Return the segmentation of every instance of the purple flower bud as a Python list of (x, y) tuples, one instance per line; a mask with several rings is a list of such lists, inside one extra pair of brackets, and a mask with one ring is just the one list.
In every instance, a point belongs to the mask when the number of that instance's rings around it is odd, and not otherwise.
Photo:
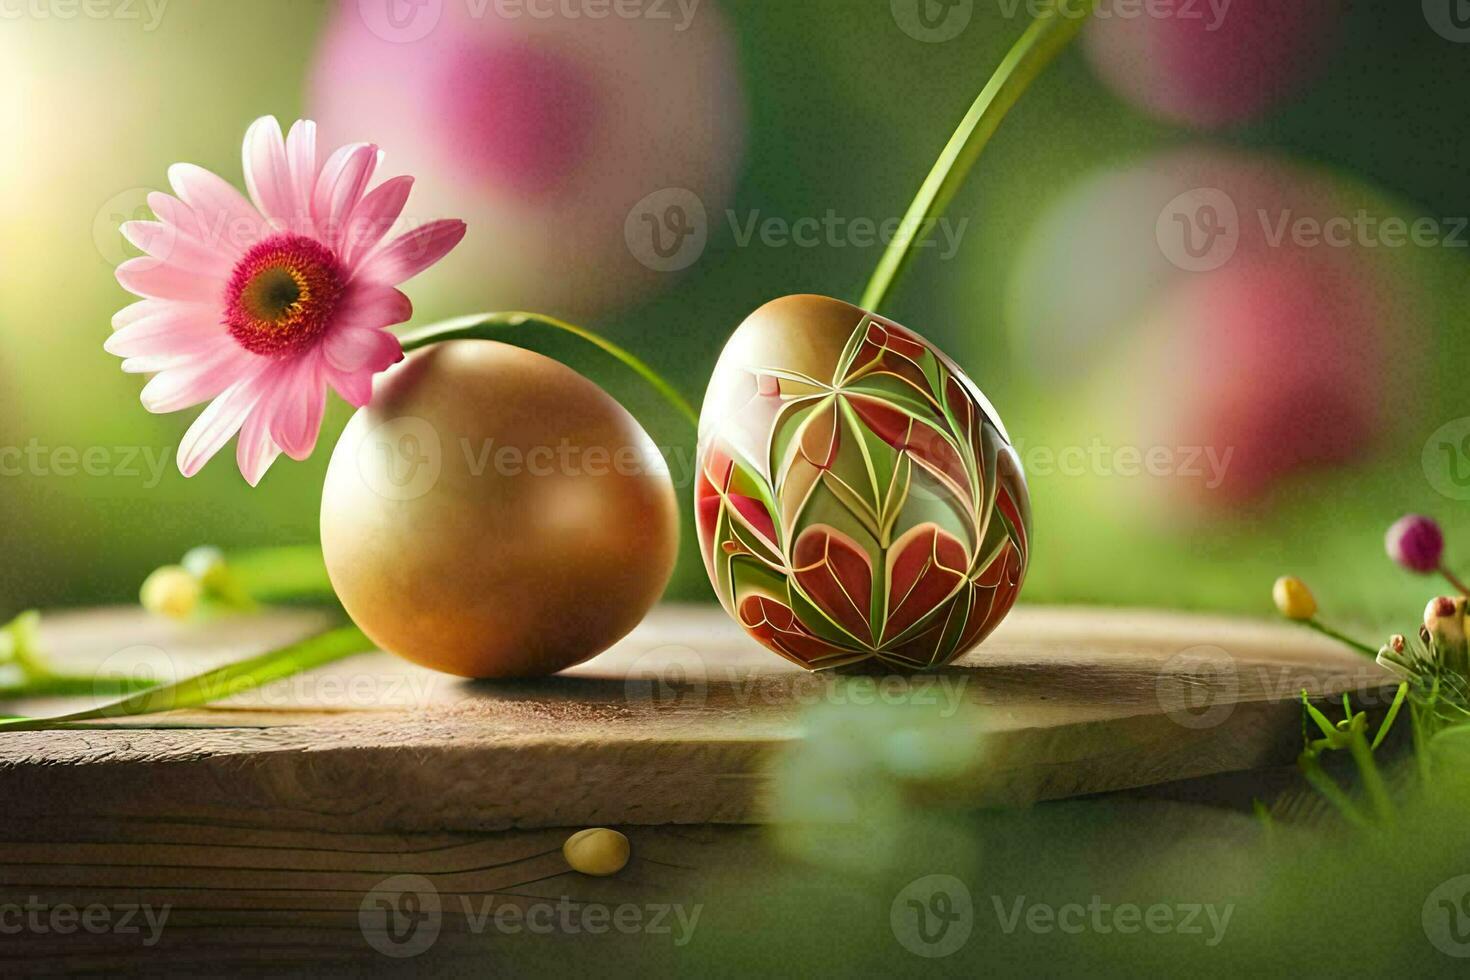
[(1386, 550), (1391, 559), (1401, 566), (1411, 571), (1422, 574), (1432, 573), (1441, 567), (1444, 548), (1444, 536), (1438, 524), (1430, 518), (1419, 515), (1408, 515), (1393, 524), (1386, 534)]

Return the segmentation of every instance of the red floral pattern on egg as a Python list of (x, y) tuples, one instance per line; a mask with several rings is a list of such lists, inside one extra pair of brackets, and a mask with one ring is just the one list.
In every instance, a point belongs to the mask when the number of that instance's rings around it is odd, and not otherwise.
[[(792, 296), (761, 309), (738, 331), (716, 373), (702, 423), (696, 502), (702, 551), (719, 599), (751, 636), (781, 656), (809, 670), (878, 665), (892, 670), (926, 669), (950, 663), (982, 641), (1013, 607), (1025, 577), (1030, 536), (1029, 499), (1019, 461), (992, 409), (954, 362), (912, 331), (835, 300)], [(721, 372), (738, 371), (721, 387)]]

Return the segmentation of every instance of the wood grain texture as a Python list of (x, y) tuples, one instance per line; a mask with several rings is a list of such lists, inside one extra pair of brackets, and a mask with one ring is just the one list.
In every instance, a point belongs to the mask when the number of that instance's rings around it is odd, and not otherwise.
[[(1313, 634), (1284, 625), (1131, 610), (1020, 609), (984, 647), (939, 674), (910, 679), (839, 679), (807, 675), (754, 645), (716, 609), (664, 608), (610, 653), (553, 679), (497, 683), (467, 682), (432, 673), (383, 654), (355, 658), (204, 709), (125, 721), (109, 729), (0, 734), (0, 793), (7, 802), (0, 826), (44, 819), (107, 817), (341, 834), (476, 832), (597, 825), (738, 824), (764, 820), (772, 763), (801, 736), (808, 711), (857, 700), (930, 705), (938, 712), (975, 712), (981, 760), (949, 790), (964, 805), (1021, 804), (1290, 763), (1300, 749), (1300, 691), (1332, 700), (1349, 691), (1367, 707), (1387, 704), (1389, 677), (1374, 664)], [(182, 676), (308, 632), (321, 624), (313, 613), (287, 614), (187, 628), (158, 623), (130, 611), (106, 610), (48, 618), (45, 640), (73, 668), (124, 666), (140, 658)], [(30, 711), (60, 704), (11, 706)]]

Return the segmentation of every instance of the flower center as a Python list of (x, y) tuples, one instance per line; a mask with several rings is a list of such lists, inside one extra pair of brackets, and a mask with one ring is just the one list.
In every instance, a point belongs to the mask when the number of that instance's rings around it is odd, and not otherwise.
[(343, 271), (334, 254), (318, 242), (300, 235), (283, 234), (271, 237), (251, 248), (234, 268), (225, 296), (225, 322), (234, 338), (245, 349), (264, 356), (282, 356), (296, 353), (316, 343), (327, 329), (345, 287)]

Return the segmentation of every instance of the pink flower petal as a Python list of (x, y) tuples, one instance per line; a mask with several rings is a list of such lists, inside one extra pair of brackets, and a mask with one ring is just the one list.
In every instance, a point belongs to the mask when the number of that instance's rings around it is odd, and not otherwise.
[(359, 279), (351, 283), (337, 311), (337, 321), (344, 326), (379, 328), (405, 322), (412, 317), (413, 307), (407, 296), (395, 287)]
[(257, 410), (247, 418), (242, 428), (237, 446), (237, 463), (243, 476), (252, 487), (257, 486), (268, 469), (282, 452), (270, 437), (267, 413)]
[(177, 454), (177, 464), (181, 473), (187, 478), (195, 475), (243, 425), (259, 399), (259, 388), (256, 377), (249, 377), (237, 381), (211, 403), (190, 427), (180, 444)]
[(176, 164), (168, 171), (169, 181), (175, 192), (197, 214), (205, 242), (228, 251), (237, 258), (267, 236), (266, 225), (259, 213), (243, 195), (217, 175), (191, 164)]
[(294, 228), (292, 175), (286, 154), (286, 149), (279, 122), (272, 116), (265, 116), (256, 120), (247, 131), (244, 141), (242, 155), (246, 186), (256, 207), (280, 229)]
[(337, 150), (324, 165), (314, 190), (312, 209), (319, 239), (334, 250), (345, 233), (347, 222), (366, 191), (377, 164), (379, 154), (376, 146), (368, 144), (353, 144)]
[[(145, 298), (116, 313), (105, 350), (123, 358), (123, 371), (156, 374), (143, 388), (142, 402), (149, 411), (164, 414), (209, 401), (181, 443), (178, 460), (181, 471), (192, 476), (238, 432), (237, 461), (246, 480), (255, 486), (282, 452), (304, 460), (318, 444), (329, 386), (356, 407), (371, 401), (374, 376), (404, 358), (401, 342), (385, 328), (412, 317), (412, 303), (394, 286), (443, 258), (466, 234), (462, 221), (438, 221), (384, 244), (392, 226), (400, 220), (414, 180), (397, 176), (370, 190), (384, 155), (372, 144), (341, 146), (319, 168), (316, 124), (297, 120), (286, 137), (274, 116), (252, 123), (241, 150), (249, 199), (212, 172), (184, 163), (169, 169), (174, 195), (154, 191), (147, 199), (158, 220), (126, 222), (122, 233), (147, 255), (122, 263), (115, 272), (120, 284)], [(224, 296), (235, 277), (257, 274), (239, 265), (251, 250), (272, 235), (309, 238), (293, 246), (329, 247), (346, 269), (346, 290), (321, 310), (323, 334), (312, 334), (305, 343), (264, 356), (247, 350), (225, 324)]]
[(167, 262), (193, 273), (222, 280), (228, 279), (235, 261), (227, 253), (209, 247), (170, 224), (160, 221), (129, 221), (121, 226), (122, 234), (128, 241), (154, 259)]
[(369, 371), (348, 372), (335, 369), (328, 360), (325, 367), (327, 381), (340, 396), (351, 405), (357, 408), (365, 407), (371, 400), (373, 392), (373, 382), (375, 375)]
[(298, 224), (292, 228), (299, 233), (314, 237), (316, 232), (312, 214), (312, 199), (318, 174), (317, 165), (317, 124), (308, 120), (298, 120), (292, 127), (286, 142), (286, 153), (291, 176), (293, 213)]
[(177, 304), (160, 301), (146, 301), (129, 307), (114, 317), (115, 332), (104, 343), (104, 351), (125, 358), (155, 354), (177, 344), (189, 344), (201, 338), (224, 338), (226, 329), (218, 323), (217, 313), (209, 307), (190, 304)]
[(119, 283), (130, 292), (148, 298), (204, 303), (218, 301), (224, 293), (224, 284), (217, 279), (198, 274), (149, 256), (127, 260), (118, 267), (115, 274)]
[(191, 207), (177, 198), (165, 193), (155, 191), (148, 194), (147, 199), (148, 206), (159, 219), (177, 232), (206, 244), (210, 238), (207, 227)]
[(258, 370), (260, 359), (232, 343), (224, 343), (187, 366), (167, 370), (156, 375), (143, 389), (141, 399), (144, 408), (155, 414), (164, 414), (181, 410), (214, 398), (251, 370)]
[(402, 345), (398, 338), (385, 330), (353, 327), (341, 327), (328, 336), (323, 346), (328, 363), (338, 370), (350, 373), (365, 371), (376, 374), (403, 359)]
[(414, 182), (412, 177), (400, 176), (388, 180), (367, 194), (353, 211), (343, 235), (340, 250), (344, 264), (350, 271), (381, 242), (401, 214)]
[(137, 374), (153, 374), (177, 368), (185, 368), (202, 357), (208, 356), (218, 348), (235, 346), (233, 340), (217, 332), (182, 336), (175, 335), (165, 343), (154, 342), (150, 349), (126, 357), (121, 366), (124, 373)]
[(270, 418), (270, 436), (288, 456), (299, 461), (309, 457), (316, 445), (324, 412), (326, 387), (322, 363), (318, 356), (307, 355), (277, 369), (265, 382), (269, 388), (264, 399)]
[(359, 270), (359, 276), (378, 282), (396, 285), (411, 278), (437, 262), (456, 246), (464, 237), (467, 227), (462, 220), (450, 219), (430, 223), (401, 236), (379, 249), (365, 260)]
[(176, 304), (166, 301), (144, 299), (131, 304), (114, 314), (111, 324), (116, 331), (145, 319), (165, 313), (182, 304)]

